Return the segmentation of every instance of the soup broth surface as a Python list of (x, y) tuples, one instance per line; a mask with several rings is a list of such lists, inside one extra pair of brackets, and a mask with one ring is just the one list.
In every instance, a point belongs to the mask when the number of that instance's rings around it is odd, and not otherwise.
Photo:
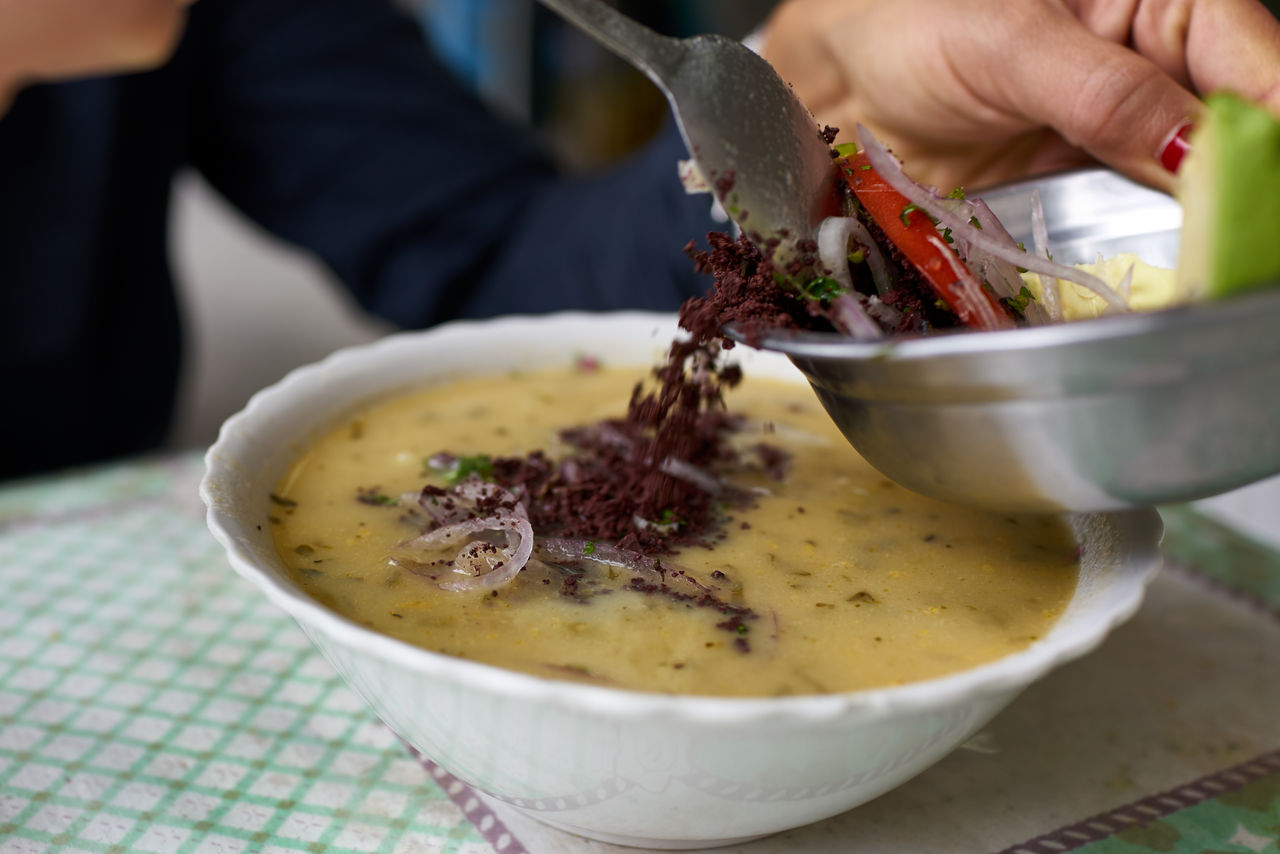
[(805, 385), (749, 378), (726, 396), (731, 411), (747, 416), (743, 445), (765, 441), (784, 448), (792, 458), (783, 482), (759, 471), (737, 484), (760, 492), (753, 507), (734, 511), (714, 548), (689, 547), (669, 557), (728, 603), (751, 610), (751, 617), (734, 621), (715, 608), (631, 587), (632, 571), (614, 567), (592, 569), (567, 592), (562, 568), (531, 565), (497, 592), (451, 592), (388, 561), (395, 548), (422, 529), (401, 508), (402, 496), (439, 481), (423, 461), (434, 454), (509, 456), (540, 449), (559, 455), (558, 431), (622, 414), (640, 371), (611, 368), (587, 372), (568, 369), (460, 380), (377, 403), (345, 420), (306, 449), (277, 487), (270, 520), (277, 550), (297, 583), (316, 599), (358, 623), (431, 650), (537, 675), (647, 691), (736, 696), (767, 696), (847, 691), (927, 679), (992, 660), (1022, 648), (1044, 635), (1074, 592), (1078, 566), (1075, 540), (1061, 519), (988, 514), (935, 502), (900, 488), (880, 475), (853, 452)]

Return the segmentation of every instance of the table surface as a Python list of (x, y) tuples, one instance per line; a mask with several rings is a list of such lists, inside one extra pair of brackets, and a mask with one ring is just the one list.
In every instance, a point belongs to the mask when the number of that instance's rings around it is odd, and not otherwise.
[[(291, 621), (235, 574), (206, 530), (195, 489), (202, 463), (190, 454), (140, 460), (0, 487), (0, 854), (50, 852), (459, 852), (479, 854), (609, 854), (631, 850), (575, 838), (481, 799), (459, 781), (408, 752), (343, 684)], [(863, 807), (814, 825), (730, 849), (748, 854), (848, 852), (1245, 852), (1280, 854), (1280, 554), (1263, 541), (1280, 508), (1275, 489), (1245, 506), (1167, 507), (1166, 564), (1139, 613), (1093, 653), (1035, 684), (964, 747), (904, 786)], [(1252, 533), (1222, 524), (1223, 515)]]

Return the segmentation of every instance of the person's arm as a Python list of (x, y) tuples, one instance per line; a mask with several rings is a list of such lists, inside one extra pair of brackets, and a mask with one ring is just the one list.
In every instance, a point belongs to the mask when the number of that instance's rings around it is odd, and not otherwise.
[(376, 0), (204, 0), (193, 7), (189, 61), (195, 66), (193, 161), (223, 194), (269, 230), (320, 255), (351, 288), (363, 306), (405, 326), (418, 326), (453, 317), (565, 309), (676, 308), (684, 297), (706, 290), (681, 249), (713, 228), (707, 197), (685, 197), (678, 182), (676, 160), (687, 155), (676, 134), (669, 132), (630, 162), (598, 177), (563, 178), (525, 132), (496, 119), (427, 52), (415, 24)]

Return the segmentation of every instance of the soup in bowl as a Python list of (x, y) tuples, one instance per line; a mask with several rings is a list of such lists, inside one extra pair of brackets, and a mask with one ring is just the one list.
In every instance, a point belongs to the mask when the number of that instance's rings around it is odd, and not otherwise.
[[(294, 618), (339, 673), (404, 741), (477, 790), (552, 825), (609, 842), (671, 848), (727, 844), (812, 822), (863, 803), (912, 777), (959, 745), (1036, 678), (1088, 650), (1135, 610), (1158, 561), (1159, 518), (1153, 511), (1033, 518), (990, 515), (925, 500), (889, 483), (858, 459), (826, 420), (803, 379), (784, 357), (739, 348), (731, 352), (748, 379), (727, 397), (730, 412), (741, 409), (738, 444), (781, 449), (752, 459), (788, 460), (785, 472), (750, 463), (732, 475), (745, 500), (717, 502), (718, 525), (701, 542), (639, 562), (614, 559), (613, 545), (580, 538), (537, 538), (528, 565), (500, 584), (454, 560), (405, 553), (433, 529), (424, 498), (447, 494), (427, 458), (444, 451), (458, 458), (518, 454), (555, 444), (558, 429), (597, 421), (625, 408), (632, 384), (661, 359), (677, 329), (670, 315), (571, 314), (457, 323), (348, 350), (288, 375), (227, 422), (209, 454), (202, 489), (211, 527), (237, 570)], [(493, 573), (519, 548), (502, 534), (487, 545)], [(647, 519), (643, 525), (675, 525), (679, 520)]]

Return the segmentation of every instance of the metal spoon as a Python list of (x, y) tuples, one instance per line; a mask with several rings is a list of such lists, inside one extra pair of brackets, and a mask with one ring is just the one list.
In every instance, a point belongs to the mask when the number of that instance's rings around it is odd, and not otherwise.
[(778, 237), (784, 251), (798, 239), (812, 238), (823, 218), (837, 211), (836, 174), (828, 144), (822, 139), (816, 121), (767, 62), (740, 43), (719, 35), (700, 35), (685, 40), (659, 35), (597, 0), (541, 0), (546, 5), (648, 76), (665, 93), (690, 154), (729, 216), (757, 245)]

